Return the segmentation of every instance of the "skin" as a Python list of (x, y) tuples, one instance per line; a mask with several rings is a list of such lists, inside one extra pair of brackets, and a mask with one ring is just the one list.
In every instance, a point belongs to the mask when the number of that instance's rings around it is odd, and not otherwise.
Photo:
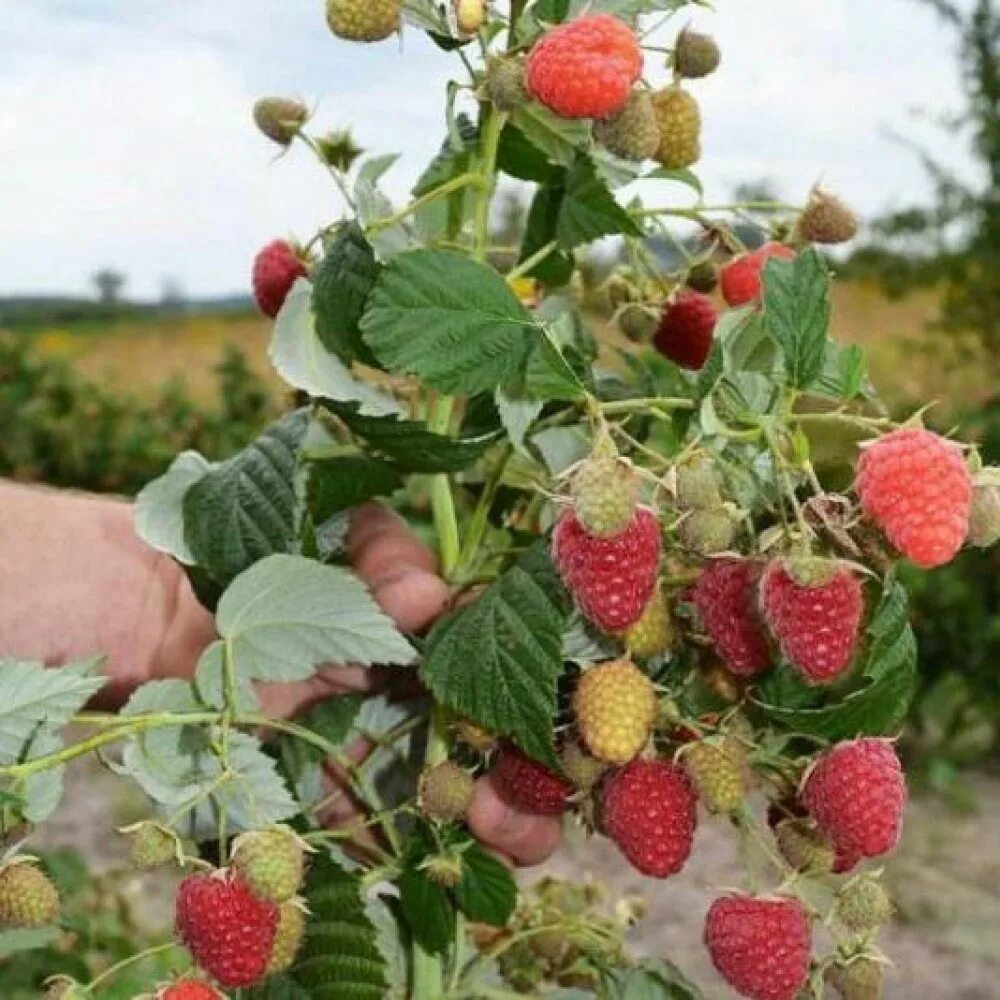
[[(120, 501), (0, 482), (0, 657), (40, 660), (51, 666), (104, 652), (109, 683), (95, 701), (95, 707), (118, 709), (138, 685), (154, 679), (191, 677), (201, 651), (215, 638), (212, 616), (197, 602), (182, 570), (168, 557), (149, 548), (134, 533), (131, 506)], [(436, 574), (434, 557), (398, 516), (377, 504), (359, 507), (352, 520), (347, 549), (352, 565), (382, 608), (404, 631), (417, 633), (426, 629), (451, 601), (447, 586)], [(488, 780), (480, 780), (468, 817), (470, 829), (483, 843), (516, 864), (531, 865), (542, 861), (557, 847), (561, 825), (558, 819), (523, 814), (503, 803)], [(383, 683), (387, 672), (350, 665), (323, 666), (314, 677), (299, 683), (260, 685), (259, 693), (267, 714), (287, 719), (320, 700), (353, 691), (370, 690)], [(330, 809), (329, 822), (343, 821), (347, 814), (343, 803)], [(363, 746), (351, 752), (363, 756)]]

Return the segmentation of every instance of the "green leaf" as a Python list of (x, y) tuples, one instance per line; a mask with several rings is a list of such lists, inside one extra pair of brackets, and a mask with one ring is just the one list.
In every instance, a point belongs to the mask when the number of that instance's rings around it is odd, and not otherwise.
[[(22, 813), (25, 820), (32, 823), (41, 823), (51, 815), (59, 805), (62, 796), (65, 767), (56, 766), (30, 776), (25, 782), (21, 790), (24, 802)], [(59, 751), (64, 745), (62, 739), (51, 730), (42, 728), (32, 741), (24, 758), (25, 762), (40, 758)]]
[(511, 739), (531, 756), (553, 765), (552, 731), (557, 705), (557, 684), (564, 667), (560, 646), (569, 609), (546, 550), (538, 545), (502, 574), (475, 602), (440, 620), (429, 637), (421, 677), (437, 699), (461, 714)]
[(59, 926), (53, 926), (38, 928), (19, 928), (0, 931), (0, 960), (7, 959), (10, 955), (41, 949), (53, 943), (62, 936), (63, 932)]
[(536, 102), (532, 102), (515, 109), (510, 122), (555, 165), (570, 167), (576, 159), (578, 151), (584, 149), (589, 145), (592, 126), (590, 120), (561, 118), (544, 106)]
[(601, 180), (589, 158), (581, 156), (575, 162), (567, 174), (565, 185), (565, 194), (560, 205), (556, 233), (560, 248), (567, 250), (591, 242), (604, 236), (621, 234), (640, 236), (642, 231), (628, 213), (617, 202), (605, 183)]
[[(301, 810), (278, 772), (276, 759), (265, 753), (258, 738), (239, 732), (231, 732), (229, 736), (228, 779), (220, 784), (212, 796), (213, 803), (224, 810), (231, 824), (241, 830), (253, 830), (291, 818)], [(222, 775), (222, 764), (214, 754), (204, 759), (206, 775), (213, 782)]]
[(824, 362), (822, 371), (814, 386), (815, 390), (827, 395), (846, 400), (854, 399), (861, 391), (865, 380), (865, 355), (860, 345), (842, 345), (828, 340), (825, 346)]
[(451, 943), (455, 932), (455, 914), (446, 890), (431, 880), (425, 872), (417, 868), (407, 868), (398, 879), (401, 902), (404, 916), (414, 937), (426, 951), (432, 954), (442, 954)]
[(829, 280), (825, 265), (819, 254), (810, 249), (797, 255), (793, 260), (771, 259), (767, 261), (763, 276), (763, 318), (766, 329), (782, 349), (790, 384), (801, 389), (807, 388), (822, 372), (830, 311)]
[(519, 367), (528, 353), (533, 319), (497, 272), (455, 251), (416, 250), (396, 256), (382, 273), (362, 322), (365, 338), (383, 365), (395, 374), (415, 374), (443, 392), (477, 393), (495, 387)]
[(305, 411), (296, 411), (267, 428), (260, 437), (235, 456), (205, 474), (184, 493), (182, 503), (186, 542), (196, 562), (223, 584), (258, 560), (274, 553), (288, 551), (296, 539), (296, 452), (306, 430), (308, 417)]
[[(321, 701), (296, 718), (297, 724), (338, 747), (344, 746), (365, 697), (359, 694), (347, 694)], [(308, 770), (321, 764), (327, 758), (327, 752), (296, 736), (282, 733), (274, 741), (282, 770), (295, 785), (307, 774)]]
[(312, 309), (315, 316), (315, 327), (319, 340), (326, 349), (348, 362), (357, 359), (368, 364), (374, 363), (374, 358), (361, 337), (359, 324), (367, 299), (375, 285), (380, 269), (373, 250), (359, 225), (352, 221), (341, 226), (330, 241), (326, 243), (322, 260), (314, 267), (312, 274)]
[(244, 989), (237, 994), (238, 1000), (311, 1000), (311, 994), (298, 985), (286, 974), (270, 975), (261, 983), (253, 987)]
[(306, 884), (305, 895), (310, 913), (303, 945), (288, 976), (315, 1000), (381, 1000), (387, 988), (385, 960), (378, 947), (376, 931), (365, 912), (359, 876), (349, 873), (324, 852), (312, 859)]
[(793, 730), (836, 740), (865, 735), (876, 736), (894, 732), (904, 719), (915, 689), (917, 652), (915, 639), (908, 618), (908, 601), (905, 588), (897, 581), (890, 581), (867, 629), (867, 645), (858, 674), (857, 683), (845, 694), (839, 691), (825, 695), (826, 703), (813, 707), (808, 703), (825, 694), (781, 672), (765, 680), (758, 690), (759, 705), (772, 719), (783, 723)]
[(508, 395), (504, 389), (498, 389), (495, 395), (495, 404), (502, 424), (514, 448), (520, 451), (524, 450), (526, 433), (540, 413), (544, 405), (541, 400), (527, 396)]
[(315, 523), (320, 524), (335, 514), (353, 507), (376, 496), (389, 496), (403, 485), (402, 480), (392, 465), (378, 459), (361, 456), (343, 456), (343, 457), (315, 460), (308, 463), (307, 485), (306, 489), (307, 505)]
[(57, 669), (46, 669), (41, 663), (0, 660), (0, 763), (11, 764), (17, 762), (41, 725), (50, 731), (65, 725), (106, 682), (107, 678), (95, 674), (102, 661), (92, 660), (65, 665)]
[[(379, 187), (380, 178), (399, 160), (399, 154), (387, 154), (367, 160), (358, 171), (354, 191), (357, 213), (357, 220), (365, 229), (392, 216), (394, 211), (392, 203)], [(380, 225), (371, 231), (371, 242), (379, 258), (384, 262), (414, 247), (416, 241), (406, 226), (400, 222), (389, 226)]]
[(147, 485), (136, 498), (134, 513), (136, 533), (150, 546), (169, 555), (185, 565), (193, 564), (195, 559), (184, 538), (183, 498), (188, 489), (215, 466), (195, 451), (185, 451), (178, 455), (164, 474)]
[(635, 967), (619, 967), (610, 972), (606, 979), (609, 1000), (699, 1000), (701, 995), (697, 988), (684, 976), (676, 966), (665, 960), (647, 959)]
[(416, 652), (376, 604), (361, 581), (348, 570), (291, 555), (273, 555), (254, 565), (234, 580), (218, 602), (217, 629), (230, 646), (238, 675), (264, 680), (284, 682), (309, 678), (315, 666), (325, 663), (402, 664), (412, 662)]
[(463, 874), (462, 880), (455, 889), (455, 898), (459, 907), (470, 920), (501, 927), (506, 924), (513, 911), (517, 897), (517, 888), (510, 868), (474, 841), (462, 854)]
[(314, 396), (345, 402), (358, 402), (363, 413), (388, 414), (399, 412), (399, 406), (392, 397), (355, 377), (340, 358), (325, 347), (318, 335), (311, 305), (311, 284), (301, 277), (293, 287), (277, 317), (269, 350), (269, 356), (277, 371), (287, 383)]
[(344, 422), (355, 436), (364, 439), (370, 450), (391, 460), (400, 472), (441, 473), (456, 472), (468, 467), (480, 458), (498, 437), (498, 433), (494, 431), (469, 437), (451, 438), (429, 431), (424, 423), (387, 417), (370, 417), (359, 414), (353, 407), (329, 406), (331, 410)]
[(529, 140), (523, 131), (509, 123), (502, 130), (498, 151), (497, 165), (499, 170), (515, 178), (544, 185), (551, 181), (559, 169), (540, 148)]
[[(551, 181), (539, 187), (530, 207), (520, 251), (519, 263), (523, 263), (550, 244), (556, 242), (561, 207), (565, 196), (565, 172), (560, 170)], [(558, 250), (554, 250), (524, 273), (550, 287), (559, 287), (568, 283), (572, 276), (575, 264), (572, 255)]]
[(659, 180), (674, 181), (685, 185), (691, 188), (701, 197), (704, 193), (701, 181), (691, 170), (686, 168), (674, 169), (659, 167), (646, 174), (644, 179), (651, 180)]

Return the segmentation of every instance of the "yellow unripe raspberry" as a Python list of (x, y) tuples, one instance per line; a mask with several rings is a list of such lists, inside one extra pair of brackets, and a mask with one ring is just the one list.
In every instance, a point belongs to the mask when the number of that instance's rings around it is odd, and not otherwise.
[(734, 812), (740, 808), (747, 792), (748, 778), (748, 768), (745, 751), (739, 740), (730, 734), (721, 739), (707, 739), (689, 745), (684, 752), (683, 761), (700, 800), (711, 813), (723, 813)]
[(660, 134), (660, 144), (654, 158), (663, 166), (669, 169), (687, 168), (697, 162), (701, 155), (700, 142), (701, 120), (698, 106), (694, 98), (680, 87), (671, 86), (654, 93), (652, 99)]
[(374, 42), (386, 39), (399, 30), (401, 18), (401, 0), (327, 0), (326, 15), (328, 25), (334, 34), (343, 39), (362, 42)]
[(670, 609), (662, 590), (658, 586), (639, 620), (622, 634), (622, 638), (628, 652), (634, 657), (644, 660), (666, 653), (672, 648), (675, 636), (673, 620)]
[(649, 678), (627, 659), (602, 663), (586, 671), (581, 677), (573, 697), (573, 705), (580, 734), (591, 753), (600, 760), (621, 765), (633, 759), (647, 744), (657, 710), (655, 691)]

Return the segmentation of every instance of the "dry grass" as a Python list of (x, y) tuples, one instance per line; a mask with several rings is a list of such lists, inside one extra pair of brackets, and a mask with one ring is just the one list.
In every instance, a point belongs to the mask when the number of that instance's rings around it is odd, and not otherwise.
[[(983, 399), (992, 389), (983, 353), (973, 337), (928, 331), (938, 306), (936, 292), (924, 289), (900, 301), (889, 300), (873, 285), (853, 283), (834, 287), (833, 331), (838, 340), (860, 344), (867, 349), (871, 378), (890, 403), (918, 405), (940, 399), (951, 412)], [(270, 323), (262, 317), (248, 315), (235, 317), (193, 316), (153, 322), (117, 324), (104, 331), (79, 335), (60, 329), (45, 331), (38, 337), (42, 351), (70, 358), (81, 371), (120, 392), (140, 392), (158, 387), (173, 375), (183, 379), (197, 398), (207, 399), (214, 387), (213, 369), (227, 343), (242, 347), (255, 371), (279, 386), (266, 357)]]

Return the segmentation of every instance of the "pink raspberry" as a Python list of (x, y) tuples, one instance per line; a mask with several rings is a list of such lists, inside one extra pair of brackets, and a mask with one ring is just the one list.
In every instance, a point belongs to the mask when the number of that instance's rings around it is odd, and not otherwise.
[(261, 311), (266, 315), (272, 318), (276, 316), (296, 279), (307, 274), (307, 270), (303, 262), (296, 254), (290, 244), (282, 240), (274, 240), (261, 249), (254, 259), (252, 271), (252, 284), (254, 296)]
[(847, 870), (862, 857), (875, 857), (893, 850), (899, 839), (907, 794), (900, 763), (891, 741), (884, 739), (861, 738), (839, 743), (823, 753), (805, 779), (801, 793), (802, 803), (837, 850), (839, 863)]
[(661, 547), (660, 527), (655, 515), (647, 508), (638, 506), (625, 530), (609, 538), (588, 534), (573, 509), (566, 511), (559, 520), (553, 533), (552, 552), (554, 562), (584, 615), (604, 632), (613, 633), (624, 631), (639, 620), (656, 587)]
[(776, 242), (768, 242), (756, 250), (742, 255), (735, 258), (721, 270), (720, 281), (722, 295), (728, 305), (735, 307), (758, 301), (761, 295), (763, 269), (770, 258), (789, 259), (794, 258), (795, 253), (791, 248)]
[(761, 606), (766, 619), (786, 658), (810, 683), (828, 683), (844, 672), (851, 664), (857, 644), (864, 604), (861, 583), (848, 569), (828, 563), (823, 577), (810, 586), (798, 581), (780, 560), (773, 560), (764, 572), (760, 588)]
[(597, 14), (579, 18), (554, 28), (545, 34), (532, 50), (527, 59), (525, 81), (530, 94), (557, 114), (566, 118), (605, 118), (621, 110), (627, 102), (633, 85), (642, 73), (643, 57), (635, 33), (622, 21), (608, 14)]
[(970, 474), (958, 446), (925, 429), (912, 427), (894, 430), (863, 449), (858, 468), (856, 488), (865, 514), (880, 526), (894, 547), (920, 567), (932, 568), (949, 562), (962, 546), (968, 532), (973, 488)]
[(646, 875), (664, 878), (679, 871), (690, 854), (696, 822), (696, 796), (683, 769), (673, 763), (656, 760), (637, 759), (613, 775), (605, 784), (602, 801), (602, 824), (605, 831), (636, 869)]
[(704, 940), (713, 963), (721, 975), (738, 993), (753, 1000), (794, 1000), (806, 984), (809, 975), (812, 937), (809, 919), (799, 901), (789, 898), (765, 899), (739, 895), (732, 895), (715, 900), (708, 911), (704, 931)]
[(723, 558), (710, 562), (700, 575), (693, 589), (693, 601), (705, 630), (720, 656), (730, 671), (741, 676), (752, 676), (768, 668), (771, 660), (766, 638), (756, 612), (755, 594), (757, 569), (751, 561), (732, 558)]
[(653, 339), (653, 345), (660, 353), (681, 367), (691, 370), (698, 370), (702, 368), (712, 348), (713, 335), (718, 315), (715, 305), (707, 295), (693, 290), (683, 290), (665, 308)]

